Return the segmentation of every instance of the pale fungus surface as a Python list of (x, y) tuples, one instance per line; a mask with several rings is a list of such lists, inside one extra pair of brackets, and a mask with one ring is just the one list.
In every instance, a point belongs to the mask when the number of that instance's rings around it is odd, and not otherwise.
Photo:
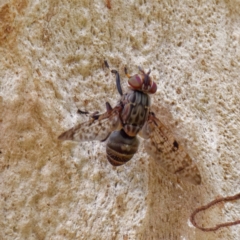
[[(240, 225), (207, 233), (192, 227), (189, 218), (194, 209), (221, 196), (229, 196), (240, 192), (240, 119), (240, 3), (236, 1), (137, 1), (89, 0), (73, 1), (9, 1), (0, 1), (0, 197), (0, 239), (84, 239), (159, 240), (182, 239), (187, 240), (214, 239), (231, 240), (239, 239)], [(159, 89), (152, 96), (152, 109), (156, 115), (173, 133), (199, 168), (202, 179), (201, 186), (194, 186), (161, 169), (156, 159), (145, 152), (141, 139), (139, 150), (132, 160), (120, 167), (111, 167), (106, 158), (106, 144), (96, 141), (79, 143), (58, 141), (58, 135), (77, 124), (88, 120), (89, 116), (77, 113), (78, 109), (92, 113), (106, 111), (105, 102), (115, 105), (120, 97), (116, 87), (114, 74), (104, 67), (104, 60), (108, 61), (111, 68), (118, 70), (121, 76), (124, 92), (128, 86), (123, 67), (128, 66), (128, 74), (137, 74), (139, 65), (147, 71), (151, 68), (151, 75)], [(240, 218), (240, 201), (214, 207), (196, 218), (199, 224), (206, 227)]]

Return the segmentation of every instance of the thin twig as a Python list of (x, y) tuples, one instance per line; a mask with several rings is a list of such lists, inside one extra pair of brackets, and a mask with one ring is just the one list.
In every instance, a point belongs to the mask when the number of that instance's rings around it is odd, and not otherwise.
[(196, 214), (209, 208), (217, 204), (218, 203), (223, 202), (227, 202), (236, 200), (240, 199), (240, 193), (237, 194), (233, 196), (225, 197), (224, 197), (217, 199), (214, 200), (206, 205), (200, 207), (194, 210), (195, 211), (191, 214), (190, 219), (191, 223), (197, 228), (201, 230), (206, 232), (215, 231), (219, 229), (219, 228), (232, 226), (235, 225), (240, 224), (240, 220), (237, 220), (232, 222), (228, 222), (216, 225), (215, 227), (207, 228), (201, 227), (196, 223), (195, 218)]

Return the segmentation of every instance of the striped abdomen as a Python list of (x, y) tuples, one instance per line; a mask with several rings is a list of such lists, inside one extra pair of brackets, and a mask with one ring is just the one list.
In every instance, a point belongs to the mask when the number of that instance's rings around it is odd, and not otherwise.
[(124, 164), (130, 160), (137, 151), (139, 145), (139, 141), (136, 136), (132, 137), (128, 136), (124, 131), (123, 129), (121, 130), (112, 132), (108, 139), (108, 142), (106, 147), (107, 157), (108, 161), (114, 166), (119, 166)]

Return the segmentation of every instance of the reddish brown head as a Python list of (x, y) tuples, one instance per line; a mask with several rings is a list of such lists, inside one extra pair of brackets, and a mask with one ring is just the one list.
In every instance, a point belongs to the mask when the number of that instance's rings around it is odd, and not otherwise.
[(152, 94), (156, 92), (157, 90), (157, 86), (155, 82), (153, 81), (152, 80), (150, 76), (151, 70), (150, 70), (146, 73), (139, 67), (140, 74), (137, 74), (130, 77), (128, 81), (130, 88), (134, 90), (143, 91), (141, 92)]

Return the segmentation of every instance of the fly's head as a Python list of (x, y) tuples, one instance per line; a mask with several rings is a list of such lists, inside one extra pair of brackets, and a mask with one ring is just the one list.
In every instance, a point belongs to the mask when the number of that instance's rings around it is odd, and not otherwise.
[(150, 76), (151, 70), (149, 70), (146, 74), (144, 71), (140, 66), (139, 68), (140, 74), (138, 74), (131, 76), (130, 77), (127, 73), (127, 71), (125, 67), (125, 72), (126, 74), (129, 78), (128, 82), (129, 86), (132, 90), (135, 90), (143, 92), (149, 94), (154, 94), (157, 90), (157, 84), (152, 80)]

